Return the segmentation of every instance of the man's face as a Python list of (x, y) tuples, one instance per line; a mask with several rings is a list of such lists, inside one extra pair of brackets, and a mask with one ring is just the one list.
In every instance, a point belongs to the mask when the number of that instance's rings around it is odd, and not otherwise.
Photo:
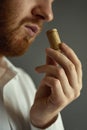
[(11, 56), (18, 56), (24, 54), (24, 53), (35, 38), (40, 32), (42, 28), (44, 22), (48, 22), (52, 20), (53, 18), (52, 8), (52, 4), (53, 0), (4, 0), (0, 0), (0, 55)]

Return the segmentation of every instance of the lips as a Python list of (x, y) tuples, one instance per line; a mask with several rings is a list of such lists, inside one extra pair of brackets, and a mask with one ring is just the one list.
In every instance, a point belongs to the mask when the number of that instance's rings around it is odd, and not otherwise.
[(33, 26), (25, 25), (26, 28), (30, 36), (32, 37), (36, 35), (38, 33), (39, 29), (37, 26)]

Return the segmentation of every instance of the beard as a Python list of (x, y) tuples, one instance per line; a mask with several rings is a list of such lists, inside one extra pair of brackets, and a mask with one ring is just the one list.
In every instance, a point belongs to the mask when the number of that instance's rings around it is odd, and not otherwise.
[(27, 24), (27, 23), (31, 25), (31, 24), (35, 24), (39, 26), (40, 28), (41, 29), (42, 29), (42, 24), (44, 24), (39, 21), (35, 19), (29, 18), (28, 19), (26, 15), (24, 18), (20, 18), (17, 12), (15, 15), (14, 12), (9, 11), (8, 13), (7, 9), (5, 12), (4, 6), (0, 6), (2, 8), (4, 9), (0, 9), (0, 11), (3, 11), (0, 14), (0, 56), (6, 56), (10, 57), (19, 56), (23, 55), (27, 50), (36, 37), (40, 32), (42, 30), (39, 30), (39, 32), (34, 36), (29, 36), (29, 34), (26, 30), (25, 28), (25, 24)]
[(5, 30), (0, 36), (0, 54), (4, 56), (8, 56), (11, 57), (16, 56), (20, 56), (24, 54), (27, 50), (33, 41), (34, 41), (35, 37), (28, 37), (30, 36), (26, 33), (28, 32), (25, 32), (22, 28), (21, 26), (20, 28), (16, 28), (18, 29), (10, 32), (9, 32)]

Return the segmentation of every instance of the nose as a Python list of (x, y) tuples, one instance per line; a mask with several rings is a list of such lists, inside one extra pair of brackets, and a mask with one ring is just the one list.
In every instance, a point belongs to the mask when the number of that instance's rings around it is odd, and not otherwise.
[(49, 22), (53, 20), (53, 14), (52, 7), (52, 3), (47, 1), (45, 2), (46, 1), (41, 2), (41, 0), (40, 0), (39, 4), (37, 4), (32, 10), (32, 15), (33, 13), (34, 17), (38, 17), (37, 18), (47, 22)]

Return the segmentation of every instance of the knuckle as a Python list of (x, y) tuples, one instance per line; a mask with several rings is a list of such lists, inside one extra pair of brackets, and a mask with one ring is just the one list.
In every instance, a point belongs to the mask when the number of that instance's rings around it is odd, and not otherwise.
[(75, 99), (79, 97), (80, 95), (80, 91), (75, 91), (74, 95)]
[(76, 99), (80, 96), (80, 92), (79, 91), (77, 92), (73, 92), (66, 97), (68, 98), (70, 102)]
[(69, 99), (73, 100), (79, 97), (80, 95), (80, 91), (78, 90), (73, 90), (73, 92), (69, 95)]
[(64, 72), (62, 68), (60, 66), (59, 73), (60, 76), (63, 75), (63, 71)]
[(71, 71), (75, 70), (75, 66), (71, 63), (70, 62), (68, 66), (70, 71)]
[(53, 82), (52, 82), (54, 87), (58, 87), (59, 84), (60, 86), (60, 83), (58, 79), (54, 79)]
[(70, 101), (74, 99), (74, 93), (70, 93), (68, 96), (68, 97), (70, 100)]
[(62, 67), (56, 67), (56, 73), (61, 76), (63, 73), (64, 72)]

